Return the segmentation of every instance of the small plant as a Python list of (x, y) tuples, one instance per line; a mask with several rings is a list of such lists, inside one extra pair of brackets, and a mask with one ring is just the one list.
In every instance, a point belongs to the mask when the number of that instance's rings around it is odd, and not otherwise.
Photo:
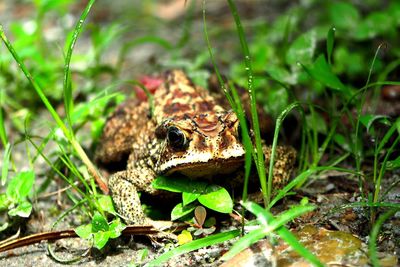
[(121, 222), (119, 218), (115, 219), (108, 224), (106, 217), (105, 219), (100, 213), (96, 212), (93, 217), (91, 223), (77, 227), (75, 231), (78, 236), (91, 242), (96, 249), (101, 249), (105, 246), (109, 239), (113, 239), (119, 237), (124, 229), (125, 229), (126, 225)]
[(233, 201), (226, 189), (218, 185), (210, 185), (205, 182), (199, 181), (192, 181), (188, 184), (188, 179), (173, 177), (166, 177), (160, 176), (153, 181), (152, 186), (156, 189), (160, 189), (178, 193), (182, 193), (182, 203), (180, 203), (174, 207), (171, 213), (171, 219), (175, 220), (187, 215), (196, 209), (196, 205), (192, 202), (197, 201), (201, 204), (210, 209), (223, 213), (231, 213), (233, 208)]
[(206, 220), (207, 214), (207, 213), (206, 209), (202, 206), (197, 206), (194, 212), (193, 222), (189, 228), (187, 230), (194, 233), (192, 234), (195, 236), (204, 236), (209, 235), (215, 231), (216, 229), (215, 225), (216, 221), (215, 217), (211, 217)]
[[(35, 173), (31, 170), (29, 171), (19, 172), (16, 176), (9, 180), (7, 186), (6, 193), (0, 194), (0, 211), (8, 210), (8, 216), (14, 217), (16, 216), (26, 218), (31, 214), (32, 209), (32, 205), (27, 199), (28, 196), (32, 189), (35, 179)], [(10, 225), (6, 221), (1, 227), (0, 225), (0, 230), (4, 230)]]
[(323, 266), (315, 256), (299, 243), (292, 233), (284, 227), (286, 223), (302, 215), (315, 209), (315, 207), (308, 204), (308, 199), (303, 199), (299, 205), (293, 206), (288, 210), (283, 212), (274, 218), (270, 212), (253, 202), (243, 202), (242, 204), (245, 208), (256, 216), (258, 223), (255, 228), (236, 242), (227, 254), (225, 254), (222, 259), (227, 260), (237, 253), (264, 237), (270, 235), (276, 231), (282, 239), (289, 243), (291, 247), (316, 266)]
[(149, 250), (147, 249), (142, 249), (138, 251), (134, 261), (133, 261), (127, 266), (130, 267), (134, 267), (143, 266), (143, 263), (148, 256), (149, 252)]

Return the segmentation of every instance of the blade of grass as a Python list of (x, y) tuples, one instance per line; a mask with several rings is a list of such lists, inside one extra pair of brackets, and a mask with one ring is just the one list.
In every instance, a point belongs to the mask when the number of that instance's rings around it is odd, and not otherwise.
[[(362, 114), (362, 109), (364, 105), (366, 98), (366, 90), (363, 90), (360, 101), (357, 102), (357, 109), (355, 133), (355, 140), (354, 149), (353, 153), (355, 158), (357, 171), (361, 171), (361, 157), (359, 151), (360, 148), (358, 147), (359, 143), (357, 141), (359, 137), (359, 131), (361, 123), (360, 118)], [(372, 73), (375, 63), (376, 60), (382, 46), (382, 44), (380, 44), (377, 49), (376, 51), (370, 67), (368, 76), (365, 87), (366, 86), (370, 85), (369, 84)], [(363, 185), (361, 177), (359, 177), (359, 182), (360, 192), (363, 192), (362, 187), (363, 189)]]
[(374, 203), (371, 199), (367, 202), (355, 202), (347, 204), (342, 205), (338, 207), (333, 208), (325, 215), (327, 216), (331, 216), (331, 215), (336, 213), (341, 210), (344, 210), (354, 208), (361, 208), (359, 207), (368, 208), (385, 208), (396, 209), (400, 210), (400, 203), (386, 202), (378, 202)]
[(376, 244), (378, 236), (380, 229), (384, 222), (395, 214), (400, 208), (396, 209), (392, 209), (388, 211), (379, 217), (373, 227), (370, 233), (370, 238), (368, 243), (369, 251), (370, 258), (373, 266), (377, 267), (381, 266), (378, 258), (378, 254)]
[(320, 171), (324, 171), (333, 170), (342, 172), (347, 173), (357, 174), (357, 172), (350, 170), (342, 168), (334, 167), (320, 166), (322, 167), (313, 167), (305, 171), (300, 174), (295, 178), (288, 183), (283, 189), (279, 190), (277, 195), (273, 198), (268, 207), (269, 209), (273, 207), (280, 199), (284, 198), (287, 193), (292, 189), (298, 185), (303, 183), (309, 176), (315, 173)]
[(95, 0), (90, 0), (86, 6), (79, 19), (79, 20), (74, 29), (72, 37), (70, 41), (67, 46), (67, 52), (65, 60), (64, 69), (64, 81), (63, 85), (64, 95), (64, 102), (67, 119), (71, 134), (73, 134), (71, 119), (71, 115), (73, 112), (73, 103), (72, 88), (70, 74), (71, 76), (70, 69), (70, 63), (74, 47), (79, 36), (82, 31), (82, 28), (85, 21)]
[[(280, 227), (284, 227), (284, 224), (306, 212), (312, 211), (315, 208), (309, 208), (305, 209), (293, 209), (287, 211), (291, 216), (284, 217), (286, 218), (282, 218), (279, 215), (276, 220), (272, 221), (270, 226), (262, 226), (256, 230), (252, 231), (241, 238), (234, 244), (226, 254), (224, 254), (221, 260), (225, 261), (230, 259), (243, 250), (249, 247), (258, 241), (266, 236), (270, 235), (274, 231), (275, 231)], [(296, 210), (298, 213), (292, 213), (290, 212)]]
[(135, 80), (130, 80), (128, 81), (124, 81), (124, 82), (138, 86), (143, 90), (146, 95), (147, 99), (148, 97), (148, 101), (150, 108), (150, 117), (153, 117), (154, 111), (154, 97), (152, 93), (141, 83)]
[(378, 150), (377, 153), (380, 153), (385, 145), (390, 139), (396, 131), (397, 130), (399, 129), (400, 125), (400, 118), (398, 118), (389, 129), (385, 134), (381, 141), (380, 140), (379, 145), (377, 149)]
[(231, 107), (235, 107), (235, 104), (232, 97), (228, 91), (224, 81), (223, 80), (221, 75), (217, 66), (216, 60), (215, 60), (208, 34), (206, 19), (205, 6), (205, 0), (203, 0), (203, 17), (204, 33), (211, 61), (214, 68), (215, 73), (218, 79), (220, 85)]
[(263, 226), (238, 240), (226, 254), (225, 253), (221, 260), (226, 260), (232, 257), (239, 252), (265, 236), (270, 234), (272, 231), (276, 231), (288, 244), (302, 256), (316, 266), (323, 266), (316, 256), (315, 256), (301, 244), (291, 232), (283, 226), (284, 224), (305, 213), (312, 211), (316, 207), (309, 205), (302, 205), (293, 207), (289, 210), (281, 214), (275, 219), (270, 212), (266, 209), (261, 208), (259, 205), (251, 202), (243, 203), (244, 207), (253, 213), (254, 213)]
[(5, 34), (2, 26), (0, 24), (0, 37), (24, 74), (36, 92), (55, 121), (57, 125), (62, 131), (64, 135), (70, 143), (88, 169), (91, 174), (95, 179), (97, 183), (104, 193), (108, 193), (108, 188), (106, 183), (84, 151), (80, 144), (75, 138), (73, 132), (68, 129), (49, 101), (41, 88), (36, 82), (26, 67), (24, 63), (20, 58), (9, 41)]
[(156, 259), (151, 261), (145, 265), (146, 267), (155, 266), (160, 266), (172, 257), (188, 253), (197, 249), (208, 246), (221, 243), (225, 241), (233, 238), (239, 236), (240, 232), (239, 230), (233, 230), (231, 231), (225, 232), (213, 235), (208, 236), (204, 238), (198, 239), (189, 243), (180, 246), (176, 248), (166, 252), (160, 256)]
[[(32, 144), (37, 151), (49, 166), (63, 179), (75, 190), (81, 195), (83, 196), (85, 195), (83, 191), (73, 183), (70, 183), (69, 179), (58, 169), (60, 168), (56, 168), (52, 163), (43, 153), (41, 149), (37, 146), (35, 142), (32, 141), (30, 137), (27, 137), (28, 141)], [(90, 200), (89, 198), (88, 200)]]
[(257, 158), (256, 159), (256, 166), (259, 176), (261, 186), (263, 194), (264, 202), (265, 206), (268, 206), (270, 195), (268, 195), (268, 191), (266, 179), (266, 173), (264, 160), (264, 156), (262, 148), (261, 136), (258, 117), (256, 101), (255, 92), (253, 82), (253, 73), (251, 59), (246, 39), (239, 15), (235, 3), (231, 0), (227, 0), (230, 10), (235, 22), (237, 31), (241, 46), (244, 57), (245, 68), (247, 76), (248, 91), (250, 98), (250, 105), (252, 121), (252, 128), (254, 133), (256, 149)]
[(307, 205), (309, 204), (293, 206), (288, 210), (281, 213), (271, 221), (269, 217), (268, 218), (268, 213), (267, 209), (264, 209), (260, 206), (253, 202), (249, 201), (242, 204), (246, 209), (253, 213), (264, 227), (265, 233), (269, 233), (273, 231), (279, 227), (307, 212), (314, 210), (316, 206)]
[(243, 145), (245, 149), (245, 165), (244, 167), (245, 171), (244, 184), (243, 186), (242, 201), (247, 201), (248, 186), (251, 168), (251, 163), (253, 148), (246, 120), (244, 111), (242, 106), (241, 101), (236, 89), (233, 84), (230, 84), (231, 91), (237, 110), (234, 110), (238, 116), (241, 127), (241, 132)]
[(276, 232), (287, 244), (289, 244), (291, 248), (315, 266), (322, 267), (325, 265), (321, 263), (317, 257), (313, 254), (299, 242), (295, 235), (286, 228), (284, 227), (279, 227)]
[(255, 162), (257, 157), (257, 156), (254, 152), (253, 146), (251, 140), (250, 135), (245, 116), (243, 107), (239, 96), (236, 89), (233, 85), (234, 84), (230, 84), (230, 93), (227, 89), (226, 85), (221, 76), (214, 56), (208, 34), (207, 28), (205, 8), (205, 1), (203, 1), (203, 16), (204, 34), (208, 49), (211, 60), (220, 85), (231, 107), (233, 108), (239, 119), (239, 122), (241, 126), (241, 132), (243, 141), (243, 145), (245, 149), (245, 173), (243, 190), (242, 197), (243, 201), (247, 199), (247, 190), (251, 167), (251, 158), (253, 155)]
[[(232, 95), (227, 91), (226, 85), (221, 76), (213, 54), (211, 45), (208, 34), (207, 28), (205, 8), (205, 0), (204, 0), (202, 5), (203, 11), (203, 16), (204, 34), (208, 49), (211, 60), (220, 85), (224, 93), (226, 98), (237, 115), (241, 126), (241, 130), (242, 140), (245, 151), (245, 161), (244, 168), (245, 172), (242, 195), (242, 200), (247, 200), (248, 186), (251, 168), (251, 159), (253, 155), (254, 161), (257, 162), (257, 156), (254, 150), (246, 120), (243, 107), (241, 101), (233, 84), (229, 84), (230, 91)], [(244, 232), (244, 221), (245, 217), (244, 213), (245, 211), (243, 208), (242, 213), (242, 235)]]
[[(389, 157), (397, 146), (400, 141), (400, 135), (398, 135), (394, 142), (393, 142), (391, 146), (386, 153), (386, 154), (382, 163), (381, 162), (381, 167), (379, 173), (379, 175), (375, 183), (374, 202), (378, 202), (379, 198), (379, 195), (381, 187), (381, 181), (386, 171), (386, 165), (389, 158)], [(400, 125), (400, 118), (398, 121)]]
[(84, 11), (82, 12), (78, 22), (75, 27), (73, 33), (72, 37), (70, 41), (67, 46), (67, 52), (65, 60), (64, 69), (64, 83), (63, 87), (64, 91), (64, 96), (65, 110), (69, 127), (69, 134), (70, 138), (67, 138), (81, 159), (87, 167), (89, 172), (95, 179), (97, 183), (104, 193), (108, 193), (108, 189), (107, 185), (105, 181), (95, 167), (79, 143), (75, 138), (74, 133), (72, 127), (71, 116), (73, 109), (73, 104), (72, 89), (70, 79), (70, 63), (74, 47), (79, 36), (82, 30), (83, 25), (89, 13), (92, 6), (95, 2), (95, 0), (90, 0), (85, 7)]
[(8, 140), (7, 134), (5, 126), (5, 121), (3, 113), (4, 99), (4, 92), (3, 89), (0, 93), (0, 139), (3, 145), (3, 147), (6, 147)]
[[(194, 1), (190, 1), (189, 6), (186, 12), (185, 18), (183, 24), (181, 37), (180, 38), (176, 45), (177, 48), (181, 48), (187, 43), (190, 38), (190, 34), (192, 33), (191, 28), (192, 30), (193, 19), (193, 15), (195, 10), (196, 4), (196, 2)], [(187, 1), (185, 1), (185, 6), (187, 3)]]
[(10, 143), (7, 143), (5, 147), (4, 152), (2, 166), (1, 184), (1, 186), (4, 186), (7, 180), (8, 173), (9, 169), (9, 162), (12, 149), (12, 147)]
[(336, 30), (335, 27), (333, 27), (329, 29), (327, 37), (327, 44), (326, 42), (327, 48), (327, 52), (328, 64), (331, 65), (331, 59), (334, 45), (335, 33)]
[(57, 124), (63, 132), (67, 139), (71, 138), (70, 133), (57, 113), (51, 104), (48, 100), (40, 86), (35, 81), (23, 62), (18, 55), (9, 41), (5, 34), (2, 26), (0, 24), (0, 36), (3, 42), (18, 64), (18, 65), (23, 72), (26, 77), (50, 113)]
[(267, 192), (268, 199), (266, 207), (268, 207), (270, 202), (270, 198), (272, 195), (273, 179), (273, 175), (274, 161), (276, 148), (280, 129), (282, 123), (284, 119), (291, 110), (295, 108), (300, 108), (300, 104), (298, 102), (294, 102), (282, 111), (278, 118), (277, 117), (275, 128), (273, 140), (271, 153), (270, 160), (268, 177)]

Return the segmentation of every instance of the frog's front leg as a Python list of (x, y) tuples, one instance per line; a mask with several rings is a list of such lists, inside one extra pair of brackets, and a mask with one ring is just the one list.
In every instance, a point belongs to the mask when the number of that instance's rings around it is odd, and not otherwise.
[[(288, 182), (295, 162), (296, 156), (296, 151), (293, 147), (287, 146), (281, 146), (277, 145), (275, 152), (274, 160), (273, 179), (273, 188), (283, 188)], [(271, 154), (272, 149), (271, 146), (263, 145), (263, 151), (265, 158), (265, 166), (268, 171), (270, 162)]]
[(147, 219), (143, 212), (139, 196), (137, 191), (144, 191), (151, 194), (154, 194), (156, 190), (151, 187), (151, 182), (155, 176), (155, 172), (148, 168), (121, 171), (114, 174), (109, 178), (108, 183), (112, 198), (116, 207), (117, 211), (125, 221), (127, 223), (137, 225), (147, 225)]

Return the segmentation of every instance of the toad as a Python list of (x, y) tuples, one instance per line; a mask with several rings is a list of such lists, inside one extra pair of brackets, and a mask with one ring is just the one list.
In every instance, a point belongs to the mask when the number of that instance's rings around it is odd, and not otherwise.
[[(242, 172), (245, 152), (240, 136), (239, 120), (236, 114), (224, 104), (218, 103), (217, 99), (207, 90), (199, 86), (194, 85), (184, 72), (179, 70), (172, 70), (164, 74), (153, 95), (153, 115), (149, 101), (131, 99), (120, 105), (107, 121), (96, 154), (96, 160), (101, 163), (111, 165), (128, 157), (126, 170), (116, 172), (109, 177), (108, 184), (114, 203), (118, 212), (127, 223), (138, 225), (143, 225), (147, 222), (141, 206), (138, 191), (157, 195), (160, 191), (153, 188), (150, 183), (159, 175), (168, 176), (176, 174), (183, 175), (189, 179), (212, 179), (213, 183), (220, 184), (228, 181), (232, 185), (238, 176), (237, 172)], [(278, 145), (274, 167), (274, 186), (281, 186), (286, 183), (289, 178), (295, 157), (294, 148)], [(264, 145), (265, 163), (269, 166), (270, 147)]]

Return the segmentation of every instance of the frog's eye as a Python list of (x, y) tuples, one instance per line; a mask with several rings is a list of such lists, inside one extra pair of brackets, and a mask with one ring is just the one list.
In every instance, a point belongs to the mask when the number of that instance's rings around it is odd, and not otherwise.
[(185, 147), (186, 147), (187, 143), (188, 143), (185, 135), (180, 129), (174, 126), (172, 126), (168, 128), (167, 137), (167, 139), (169, 143), (173, 148), (177, 149), (181, 149)]

